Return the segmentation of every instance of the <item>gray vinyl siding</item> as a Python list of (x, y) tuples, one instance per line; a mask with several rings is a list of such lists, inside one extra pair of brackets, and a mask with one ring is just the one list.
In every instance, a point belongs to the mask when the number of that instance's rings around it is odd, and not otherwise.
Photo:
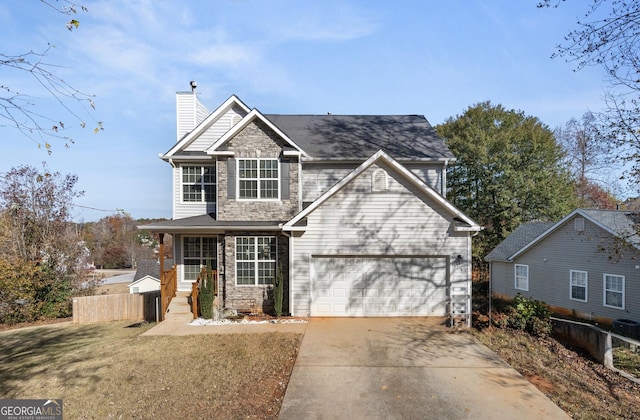
[[(513, 262), (491, 262), (493, 292), (513, 297), (518, 292), (525, 296), (543, 301), (550, 305), (574, 311), (581, 316), (615, 319), (625, 318), (640, 322), (640, 253), (636, 250), (627, 249), (623, 251), (619, 260), (613, 256), (611, 237), (608, 232), (587, 220), (584, 232), (577, 232), (574, 228), (574, 217), (520, 256)], [(625, 276), (625, 310), (603, 306), (603, 277), (604, 273)], [(588, 272), (587, 303), (570, 299), (570, 270), (583, 271)], [(525, 264), (529, 266), (529, 292), (514, 289), (514, 264)]]
[(214, 122), (203, 133), (184, 149), (187, 151), (205, 151), (229, 130), (236, 123), (247, 114), (241, 108), (233, 107), (223, 114)]
[(177, 142), (188, 133), (194, 129), (196, 122), (194, 96), (191, 92), (178, 92), (176, 96), (177, 122)]
[[(353, 164), (333, 163), (304, 163), (302, 177), (302, 202), (312, 202), (318, 198), (326, 191), (354, 170), (359, 165), (354, 163)], [(415, 175), (441, 195), (443, 195), (442, 184), (442, 164), (411, 164), (405, 166)]]
[(469, 265), (470, 239), (468, 233), (453, 233), (451, 228), (452, 216), (443, 211), (438, 203), (425, 197), (423, 193), (411, 186), (407, 186), (403, 179), (389, 176), (387, 192), (371, 192), (371, 179), (374, 172), (382, 166), (373, 165), (307, 216), (307, 228), (303, 234), (295, 233), (293, 241), (293, 262), (294, 279), (292, 292), (294, 301), (294, 311), (296, 315), (304, 316), (310, 313), (310, 265), (312, 255), (359, 256), (447, 256), (453, 261), (457, 255), (463, 256), (463, 264), (451, 266), (450, 283), (470, 287)]
[[(182, 202), (181, 173), (180, 165), (176, 167), (172, 168), (173, 174), (173, 219), (178, 219), (212, 213), (216, 213), (216, 203), (198, 202)], [(181, 164), (187, 166), (213, 165), (215, 161), (208, 161), (204, 162), (193, 162)]]
[(406, 164), (405, 166), (415, 175), (441, 195), (445, 195), (442, 181), (443, 169), (444, 167), (442, 163), (436, 164)]

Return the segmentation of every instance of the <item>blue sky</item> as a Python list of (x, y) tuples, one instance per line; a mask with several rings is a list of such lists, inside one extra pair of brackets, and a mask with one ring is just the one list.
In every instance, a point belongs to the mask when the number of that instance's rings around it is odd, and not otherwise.
[[(423, 114), (434, 126), (463, 113), (470, 106), (486, 100), (539, 118), (552, 129), (589, 110), (601, 111), (604, 75), (600, 68), (587, 68), (575, 73), (573, 64), (549, 57), (585, 10), (585, 2), (571, 0), (554, 9), (536, 9), (537, 0), (495, 0), (405, 1), (339, 0), (335, 1), (275, 0), (161, 1), (108, 0), (84, 2), (90, 12), (77, 14), (81, 27), (71, 32), (65, 28), (66, 19), (38, 1), (5, 0), (0, 3), (0, 52), (9, 55), (44, 50), (48, 43), (55, 45), (45, 61), (61, 65), (55, 72), (80, 91), (95, 94), (96, 110), (80, 114), (87, 123), (85, 130), (47, 99), (37, 111), (67, 122), (65, 133), (77, 140), (68, 150), (54, 141), (51, 155), (14, 129), (1, 125), (0, 173), (22, 164), (38, 166), (45, 160), (51, 170), (79, 175), (78, 188), (85, 191), (73, 213), (76, 221), (95, 221), (120, 208), (135, 217), (171, 217), (170, 166), (157, 157), (175, 143), (175, 92), (189, 90), (189, 80), (197, 80), (200, 100), (212, 111), (232, 94), (238, 95), (248, 106), (266, 113), (319, 114)], [(0, 83), (42, 98), (47, 97), (30, 78), (0, 67)], [(104, 131), (94, 135), (95, 121), (103, 121)]]

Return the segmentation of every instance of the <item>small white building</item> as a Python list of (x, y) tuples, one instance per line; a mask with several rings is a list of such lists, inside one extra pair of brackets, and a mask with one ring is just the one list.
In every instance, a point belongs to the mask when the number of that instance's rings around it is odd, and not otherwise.
[(140, 293), (151, 291), (155, 291), (160, 290), (160, 280), (150, 275), (147, 275), (135, 281), (128, 285), (131, 294)]

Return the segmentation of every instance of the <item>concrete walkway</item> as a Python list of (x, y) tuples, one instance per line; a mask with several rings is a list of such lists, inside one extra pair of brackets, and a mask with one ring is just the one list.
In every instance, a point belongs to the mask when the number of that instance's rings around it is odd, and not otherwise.
[(456, 333), (439, 326), (428, 325), (424, 318), (364, 318), (330, 319), (312, 318), (309, 323), (287, 389), (280, 413), (280, 419), (423, 419), (427, 418), (448, 419), (565, 419), (569, 417), (523, 377), (500, 359), (491, 351), (466, 332)]

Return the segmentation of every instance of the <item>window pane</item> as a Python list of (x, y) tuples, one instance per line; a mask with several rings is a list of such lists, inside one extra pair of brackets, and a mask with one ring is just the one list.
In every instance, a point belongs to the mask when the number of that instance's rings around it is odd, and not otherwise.
[(258, 198), (257, 181), (253, 181), (239, 180), (239, 198)]
[(184, 258), (200, 258), (200, 238), (194, 237), (184, 237)]
[(620, 307), (621, 309), (622, 305), (622, 294), (617, 292), (612, 292), (608, 291), (610, 292), (606, 292), (606, 305), (611, 306)]
[(250, 285), (255, 284), (254, 278), (255, 274), (255, 266), (253, 262), (237, 262), (237, 271), (236, 276), (237, 280), (237, 284)]
[(237, 237), (236, 240), (236, 259), (242, 261), (253, 260), (255, 259), (254, 252), (254, 238), (248, 237)]
[(201, 270), (200, 267), (200, 259), (184, 259), (184, 280), (190, 280), (195, 281), (197, 278)]
[(202, 179), (205, 184), (215, 184), (216, 180), (215, 171), (215, 167), (204, 167), (203, 170), (203, 177)]
[(260, 160), (260, 178), (265, 179), (265, 178), (278, 179), (278, 160)]
[(239, 178), (257, 179), (258, 175), (257, 166), (257, 160), (239, 160)]
[(275, 266), (276, 266), (275, 262), (260, 262), (258, 265), (258, 284), (274, 284), (275, 276)]
[(264, 199), (273, 198), (278, 198), (278, 181), (268, 181), (262, 180), (260, 183), (260, 197)]
[(274, 237), (257, 237), (258, 251), (258, 259), (263, 260), (276, 260), (276, 241)]
[(581, 300), (586, 300), (586, 295), (585, 293), (586, 291), (584, 287), (574, 286), (572, 286), (571, 291), (571, 297), (572, 299)]

